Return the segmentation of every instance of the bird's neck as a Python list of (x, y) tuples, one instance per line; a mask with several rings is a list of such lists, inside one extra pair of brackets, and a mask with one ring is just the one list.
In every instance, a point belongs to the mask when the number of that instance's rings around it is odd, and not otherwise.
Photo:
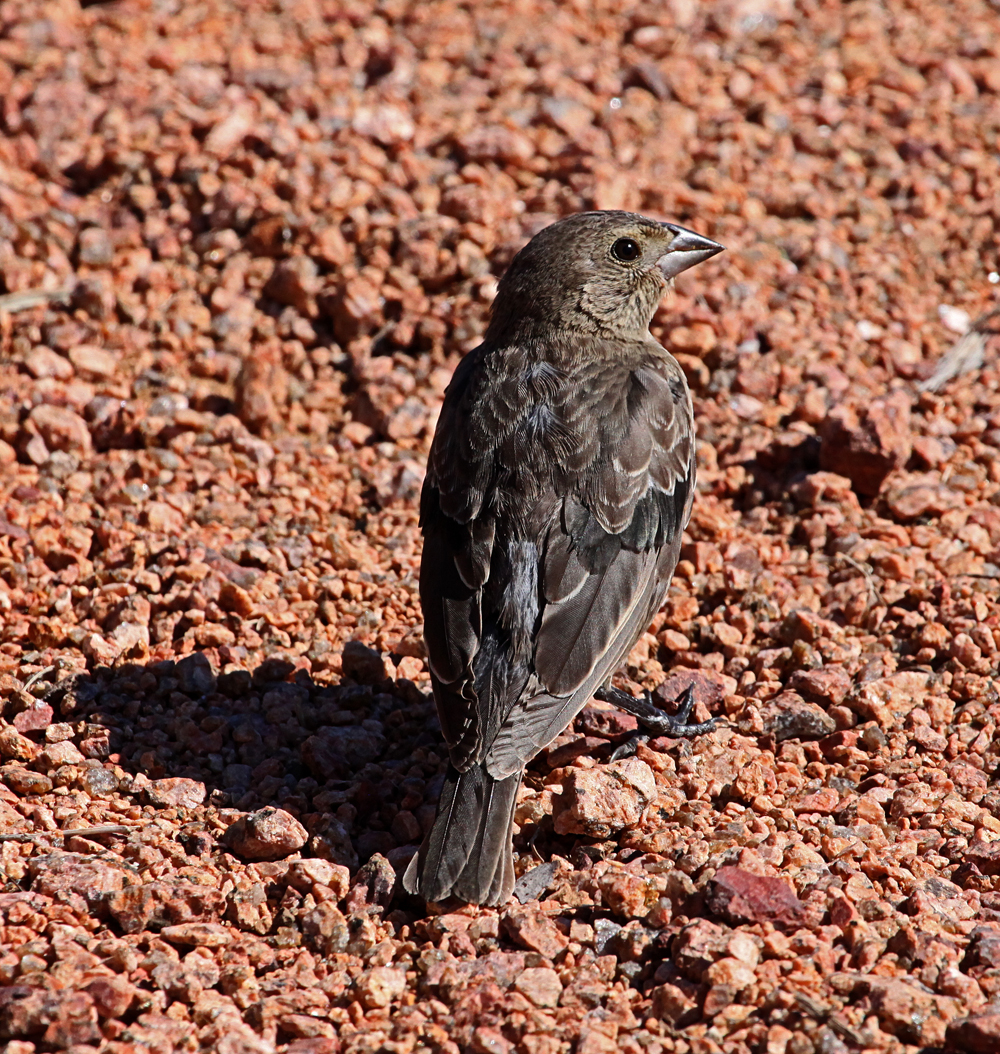
[(531, 357), (554, 362), (570, 362), (584, 358), (596, 357), (608, 359), (633, 358), (637, 348), (647, 349), (652, 345), (658, 347), (647, 326), (642, 328), (607, 327), (588, 321), (583, 325), (570, 322), (554, 325), (528, 317), (516, 318), (508, 316), (503, 326), (490, 326), (484, 338), (485, 348), (521, 348), (528, 352)]

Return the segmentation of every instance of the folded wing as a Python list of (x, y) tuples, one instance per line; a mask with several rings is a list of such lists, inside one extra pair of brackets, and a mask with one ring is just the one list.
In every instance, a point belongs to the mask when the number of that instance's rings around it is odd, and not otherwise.
[(679, 554), (682, 530), (689, 516), (694, 474), (694, 439), (690, 405), (683, 381), (664, 364), (663, 370), (650, 367), (633, 373), (628, 398), (628, 424), (621, 439), (580, 477), (577, 487), (562, 496), (558, 509), (548, 524), (541, 552), (540, 583), (543, 603), (535, 643), (533, 675), (527, 691), (508, 714), (489, 750), (486, 767), (493, 777), (503, 778), (521, 767), (560, 732), (622, 662), (662, 602)]

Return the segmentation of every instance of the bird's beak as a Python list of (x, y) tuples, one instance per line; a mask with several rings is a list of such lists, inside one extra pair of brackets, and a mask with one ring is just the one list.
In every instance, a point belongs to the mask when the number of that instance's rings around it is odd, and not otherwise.
[(662, 226), (674, 236), (666, 252), (657, 262), (665, 278), (671, 279), (687, 269), (706, 260), (724, 250), (724, 246), (695, 232), (671, 223), (663, 223)]

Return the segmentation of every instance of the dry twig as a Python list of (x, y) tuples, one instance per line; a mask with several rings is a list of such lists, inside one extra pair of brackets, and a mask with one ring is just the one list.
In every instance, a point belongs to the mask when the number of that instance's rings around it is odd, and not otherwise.
[(960, 375), (977, 370), (983, 365), (985, 353), (986, 336), (998, 332), (989, 328), (988, 323), (1000, 313), (1000, 306), (978, 318), (969, 329), (939, 361), (932, 376), (917, 386), (919, 391), (937, 392), (949, 381)]
[(23, 291), (0, 295), (0, 312), (14, 313), (51, 302), (64, 302), (69, 300), (72, 294), (72, 287), (67, 286), (51, 290), (37, 289)]
[(870, 598), (874, 598), (877, 603), (882, 606), (888, 606), (885, 601), (875, 581), (871, 570), (865, 565), (861, 563), (846, 553), (837, 554), (847, 563), (862, 574), (865, 578), (870, 594)]
[(109, 835), (127, 835), (139, 828), (122, 825), (96, 825), (92, 827), (34, 832), (23, 832), (0, 835), (0, 842), (13, 841), (22, 842), (33, 841), (50, 837), (59, 837), (66, 838), (74, 836), (91, 837)]

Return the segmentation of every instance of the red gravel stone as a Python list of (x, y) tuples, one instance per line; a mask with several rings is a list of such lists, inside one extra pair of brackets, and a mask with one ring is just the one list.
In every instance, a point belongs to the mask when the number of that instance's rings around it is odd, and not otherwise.
[(656, 785), (653, 773), (649, 766), (635, 757), (595, 768), (574, 771), (568, 784), (561, 810), (556, 819), (556, 830), (562, 834), (575, 833), (600, 838), (636, 823), (646, 807), (654, 798)]
[(222, 840), (233, 852), (250, 860), (278, 860), (301, 848), (307, 840), (307, 832), (297, 820), (282, 809), (265, 809), (240, 819), (224, 832)]
[(737, 867), (725, 866), (716, 872), (708, 903), (711, 910), (735, 922), (770, 922), (783, 927), (793, 929), (804, 924), (807, 917), (805, 907), (785, 881), (777, 878), (752, 874)]
[(45, 704), (41, 704), (14, 715), (13, 724), (19, 733), (25, 733), (35, 731), (44, 731), (52, 721), (53, 713), (53, 708)]
[(946, 1035), (946, 1049), (950, 1051), (973, 1054), (992, 1054), (1000, 1045), (1000, 1013), (987, 1013), (978, 1014), (949, 1023)]
[(899, 390), (888, 398), (874, 400), (859, 413), (850, 407), (838, 407), (828, 415), (821, 428), (822, 440), (820, 455), (821, 468), (849, 477), (858, 493), (869, 496), (877, 494), (889, 473), (905, 464), (911, 452), (910, 399), (905, 391)]
[(520, 946), (539, 953), (547, 959), (554, 959), (568, 946), (568, 940), (560, 931), (554, 921), (537, 911), (516, 908), (508, 911), (503, 917), (503, 924), (512, 939)]

